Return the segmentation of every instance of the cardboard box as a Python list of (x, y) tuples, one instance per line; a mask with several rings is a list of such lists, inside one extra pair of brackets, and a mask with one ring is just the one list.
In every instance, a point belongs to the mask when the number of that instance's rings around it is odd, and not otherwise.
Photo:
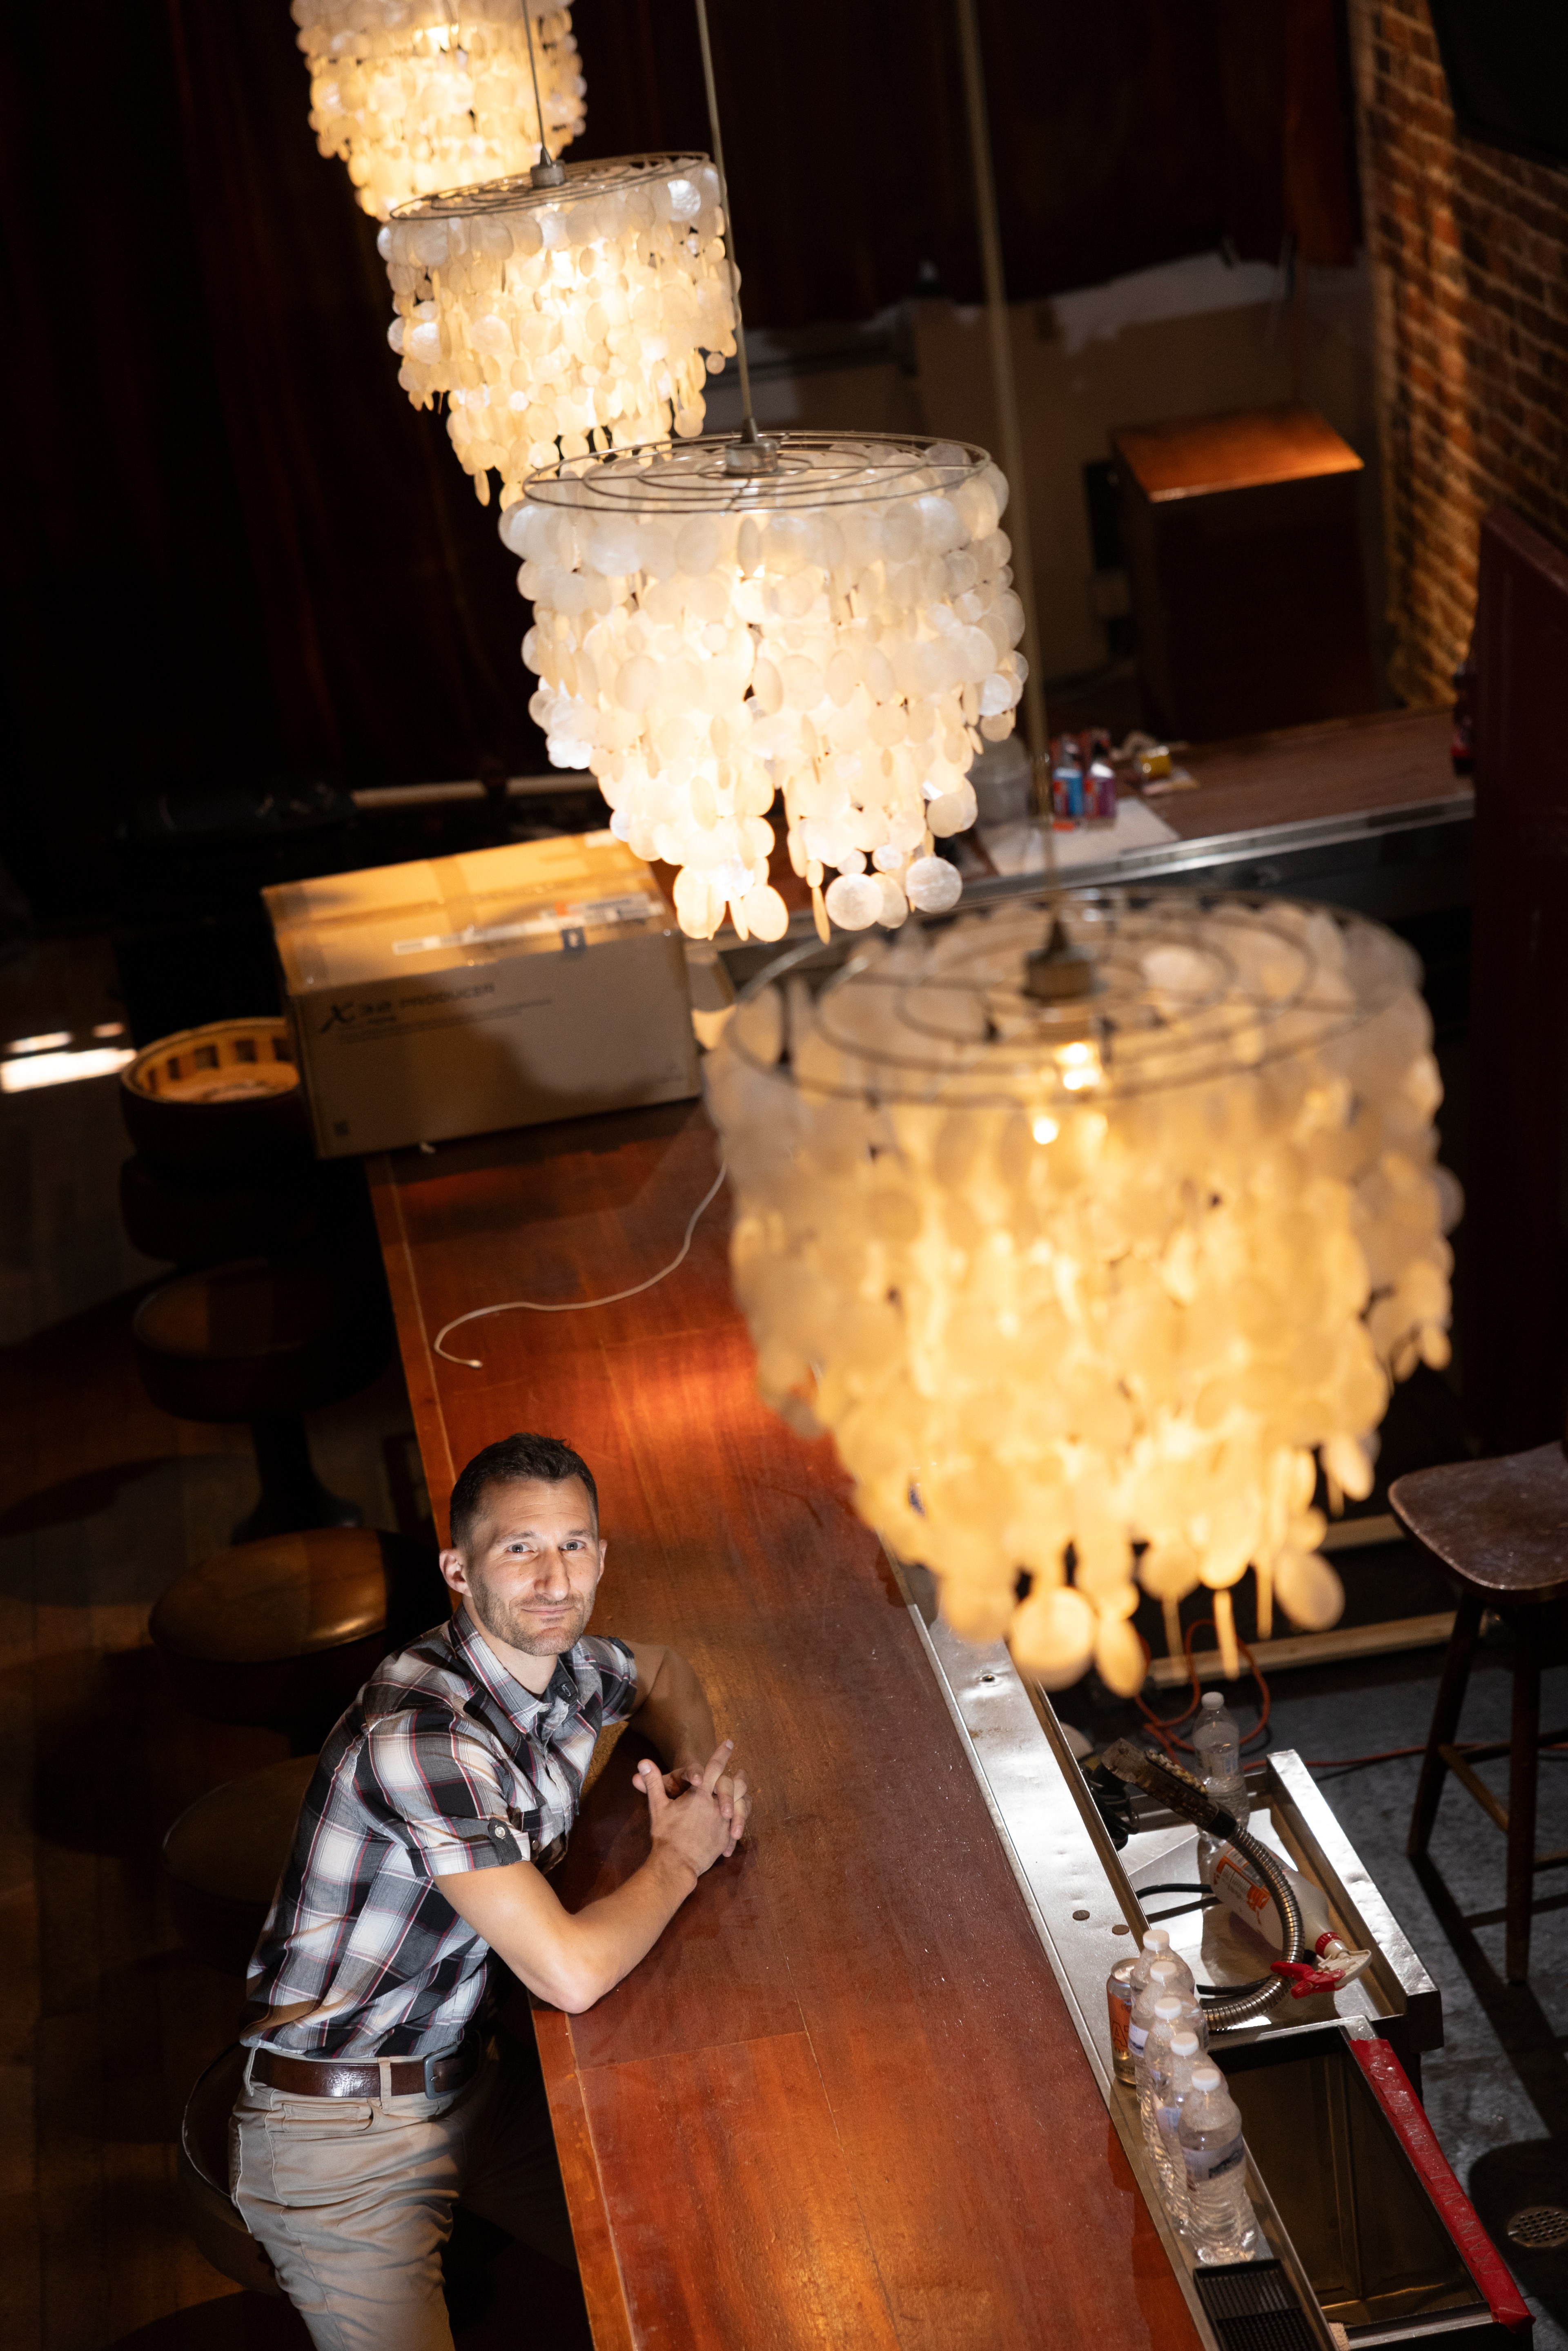
[(337, 1157), (696, 1095), (700, 1087), (681, 938), (647, 867), (607, 831), (282, 885), (265, 891), (297, 1054), (320, 1155)]

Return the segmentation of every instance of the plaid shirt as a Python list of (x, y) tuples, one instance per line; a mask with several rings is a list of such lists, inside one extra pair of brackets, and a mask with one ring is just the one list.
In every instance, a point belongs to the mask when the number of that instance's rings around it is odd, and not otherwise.
[(587, 1636), (559, 1659), (545, 1693), (535, 1697), (508, 1674), (463, 1609), (381, 1664), (330, 1735), (302, 1806), (293, 1850), (249, 1970), (245, 2042), (296, 2055), (430, 2056), (456, 2046), (482, 2008), (491, 1949), (440, 1894), (435, 1876), (532, 1859), (546, 1867), (561, 1854), (599, 1730), (629, 1716), (636, 1696), (635, 1661), (623, 1642)]

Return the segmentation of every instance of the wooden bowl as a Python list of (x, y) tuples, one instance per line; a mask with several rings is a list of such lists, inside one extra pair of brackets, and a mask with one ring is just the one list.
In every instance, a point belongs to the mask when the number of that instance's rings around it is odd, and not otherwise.
[(275, 1017), (215, 1021), (171, 1035), (143, 1049), (120, 1075), (120, 1101), (126, 1127), (137, 1149), (151, 1161), (204, 1167), (311, 1152), (308, 1111), (286, 1021)]

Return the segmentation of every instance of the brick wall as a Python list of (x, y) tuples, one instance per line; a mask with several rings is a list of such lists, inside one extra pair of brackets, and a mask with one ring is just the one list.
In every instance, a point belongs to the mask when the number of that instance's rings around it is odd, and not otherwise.
[(1458, 136), (1425, 0), (1350, 0), (1364, 207), (1376, 287), (1379, 399), (1384, 442), (1392, 685), (1411, 703), (1447, 699), (1450, 671), (1468, 640), (1473, 611), (1480, 517), (1502, 502), (1561, 546), (1568, 547), (1568, 171), (1543, 167)]

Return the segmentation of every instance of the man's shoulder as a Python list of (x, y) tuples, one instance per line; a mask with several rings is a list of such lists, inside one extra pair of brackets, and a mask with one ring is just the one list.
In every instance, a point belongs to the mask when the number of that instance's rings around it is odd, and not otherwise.
[(454, 1718), (472, 1719), (471, 1704), (480, 1686), (461, 1648), (451, 1637), (450, 1623), (436, 1626), (381, 1659), (361, 1690), (356, 1707), (364, 1733), (408, 1731), (425, 1725), (434, 1728), (449, 1726)]
[(569, 1654), (571, 1667), (580, 1681), (587, 1676), (597, 1675), (602, 1679), (624, 1680), (636, 1678), (636, 1664), (630, 1644), (618, 1636), (590, 1635), (580, 1637)]

